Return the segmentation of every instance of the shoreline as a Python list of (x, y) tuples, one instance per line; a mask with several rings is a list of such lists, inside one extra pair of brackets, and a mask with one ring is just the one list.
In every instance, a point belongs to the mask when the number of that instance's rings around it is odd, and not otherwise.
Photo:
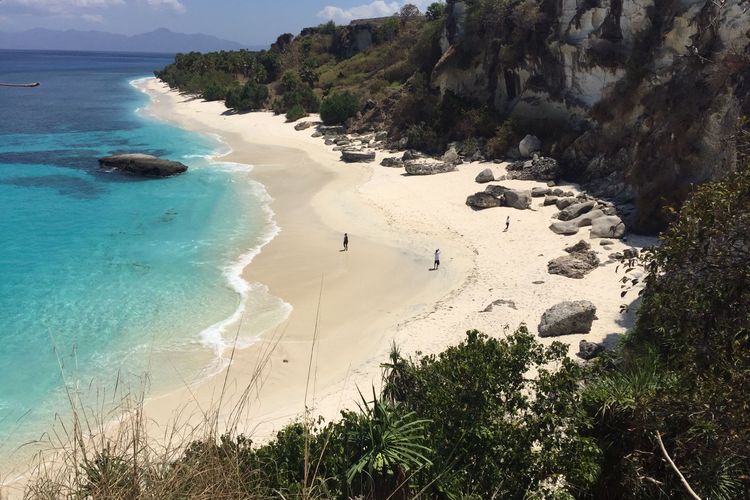
[[(599, 308), (591, 334), (539, 339), (544, 345), (559, 340), (571, 346), (569, 355), (573, 357), (579, 340), (610, 343), (632, 323), (632, 312), (621, 314), (620, 284), (615, 262), (607, 261), (607, 253), (651, 245), (655, 239), (633, 235), (627, 242), (616, 240), (607, 251), (591, 240), (603, 264), (581, 280), (547, 274), (547, 261), (564, 254), (562, 249), (588, 237), (586, 229), (576, 236), (560, 236), (547, 229), (555, 207), (533, 206), (532, 210), (494, 209), (475, 212), (464, 204), (467, 195), (484, 189), (473, 178), (487, 167), (497, 176), (505, 173), (504, 166), (491, 163), (463, 163), (456, 172), (423, 177), (403, 176), (402, 170), (378, 166), (385, 153), (378, 151), (375, 164), (347, 164), (340, 161), (340, 154), (312, 135), (314, 128), (298, 131), (282, 117), (270, 113), (228, 114), (224, 105), (178, 94), (153, 78), (133, 81), (133, 86), (150, 96), (150, 103), (138, 111), (190, 131), (211, 135), (231, 150), (214, 158), (219, 163), (251, 165), (250, 178), (264, 186), (278, 231), (246, 264), (241, 257), (232, 267), (243, 267), (241, 277), (248, 287), (259, 286), (292, 307), (286, 319), (249, 346), (227, 353), (232, 361), (208, 377), (162, 394), (151, 394), (143, 404), (151, 436), (166, 436), (178, 428), (206, 425), (208, 407), (215, 411), (210, 424), (219, 432), (228, 429), (251, 436), (256, 443), (266, 441), (283, 426), (307, 413), (330, 420), (356, 403), (359, 391), (380, 383), (380, 363), (385, 362), (392, 343), (398, 346), (405, 357), (436, 354), (464, 339), (466, 330), (477, 329), (491, 336), (502, 336), (526, 322), (532, 334), (543, 310), (563, 300), (589, 299)], [(440, 247), (443, 259), (439, 272), (430, 272), (433, 249)], [(502, 183), (512, 188), (530, 189), (543, 183), (511, 180)], [(350, 236), (350, 252), (339, 252), (344, 231)], [(486, 306), (496, 300), (507, 301), (488, 312)], [(506, 216), (511, 216), (510, 232), (502, 232)], [(253, 319), (242, 317), (238, 333)], [(580, 192), (576, 185), (566, 183), (562, 187)]]

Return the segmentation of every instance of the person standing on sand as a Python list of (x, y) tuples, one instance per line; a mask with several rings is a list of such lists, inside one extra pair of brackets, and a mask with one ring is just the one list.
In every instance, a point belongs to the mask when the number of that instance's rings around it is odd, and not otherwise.
[(509, 228), (510, 221), (510, 217), (508, 215), (506, 219), (506, 223), (505, 227), (504, 232), (507, 232)]
[(348, 244), (349, 242), (348, 233), (345, 233), (344, 236), (343, 243), (344, 251), (348, 251)]
[(434, 256), (434, 265), (433, 270), (437, 270), (439, 268), (440, 262), (440, 250), (438, 249), (436, 249)]

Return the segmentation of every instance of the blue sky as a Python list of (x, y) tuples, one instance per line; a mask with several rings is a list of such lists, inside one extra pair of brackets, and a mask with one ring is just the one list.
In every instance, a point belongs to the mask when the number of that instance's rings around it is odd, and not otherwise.
[(253, 45), (271, 43), (279, 33), (288, 32), (297, 33), (303, 27), (316, 25), (331, 19), (342, 25), (354, 18), (373, 17), (391, 14), (405, 3), (414, 3), (423, 10), (432, 0), (314, 0), (275, 0), (271, 1), (251, 0), (0, 0), (0, 31), (20, 31), (32, 28), (97, 30), (128, 34), (136, 34), (163, 27), (176, 31), (190, 33), (200, 32)]

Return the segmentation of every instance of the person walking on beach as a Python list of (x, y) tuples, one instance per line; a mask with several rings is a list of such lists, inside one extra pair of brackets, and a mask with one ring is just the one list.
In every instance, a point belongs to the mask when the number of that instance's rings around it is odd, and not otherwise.
[(504, 232), (507, 232), (509, 228), (510, 220), (510, 216), (507, 216), (506, 220), (506, 224), (505, 227)]
[(437, 270), (439, 268), (440, 262), (440, 250), (438, 249), (435, 250), (434, 259), (434, 265), (433, 270)]
[(344, 234), (343, 245), (344, 251), (348, 251), (348, 244), (349, 242), (348, 233), (346, 233)]

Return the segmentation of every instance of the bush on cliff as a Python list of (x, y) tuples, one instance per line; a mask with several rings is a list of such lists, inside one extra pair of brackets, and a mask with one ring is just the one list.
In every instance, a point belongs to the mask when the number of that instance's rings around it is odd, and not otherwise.
[(266, 85), (260, 84), (249, 80), (243, 87), (237, 87), (228, 91), (226, 99), (226, 106), (231, 109), (240, 112), (262, 109), (268, 98), (268, 89)]
[(335, 92), (325, 99), (320, 106), (320, 115), (323, 122), (328, 125), (340, 124), (355, 116), (359, 109), (359, 103), (357, 98), (350, 92), (344, 91), (342, 92)]
[(287, 111), (285, 116), (287, 121), (292, 122), (296, 121), (304, 117), (308, 116), (308, 115), (304, 108), (299, 104), (297, 104)]

